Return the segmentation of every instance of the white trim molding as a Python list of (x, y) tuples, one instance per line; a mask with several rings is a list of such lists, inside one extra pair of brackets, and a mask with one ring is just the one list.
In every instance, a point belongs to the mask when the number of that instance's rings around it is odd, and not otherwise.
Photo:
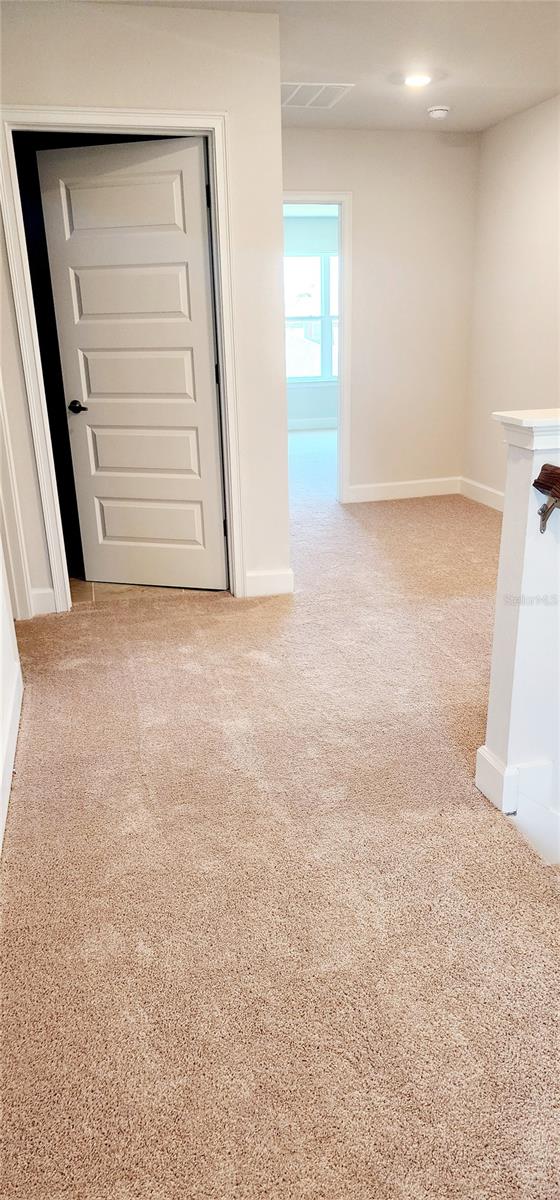
[(460, 490), (460, 477), (442, 477), (370, 484), (347, 485), (342, 499), (344, 503), (371, 502), (437, 496), (451, 494), (458, 494)]
[(460, 482), (460, 492), (464, 497), (492, 508), (498, 511), (503, 511), (504, 501), (504, 493), (498, 490), (465, 477), (461, 477)]
[[(522, 800), (531, 803), (540, 803), (547, 802), (551, 794), (553, 777), (553, 763), (549, 760), (540, 760), (528, 763), (506, 764), (484, 745), (477, 750), (475, 782), (480, 791), (502, 812), (509, 815), (517, 813)], [(555, 816), (558, 822), (558, 811)]]
[(501, 511), (503, 507), (503, 493), (461, 476), (451, 476), (369, 484), (348, 484), (341, 499), (343, 503), (371, 502), (459, 494), (474, 501)]
[(476, 786), (499, 811), (513, 818), (515, 825), (546, 862), (553, 864), (560, 862), (560, 813), (551, 803), (554, 781), (554, 769), (552, 761), (539, 761), (507, 766), (490, 751), (486, 745), (477, 750), (475, 782)]
[(267, 596), (291, 594), (294, 590), (294, 576), (292, 568), (281, 568), (277, 570), (248, 570), (246, 574), (245, 596), (253, 598)]
[(560, 863), (560, 817), (557, 809), (552, 808), (549, 803), (543, 803), (541, 797), (529, 797), (520, 791), (517, 811), (513, 820), (516, 826), (533, 847), (548, 864), (555, 865)]
[(289, 191), (284, 193), (284, 202), (298, 204), (335, 204), (339, 206), (340, 291), (339, 338), (338, 416), (337, 423), (338, 432), (337, 447), (338, 457), (337, 480), (337, 499), (343, 503), (349, 486), (350, 468), (351, 390), (351, 336), (352, 314), (352, 192), (312, 191), (299, 192)]
[[(21, 106), (3, 109), (0, 151), (0, 197), (29, 408), (30, 419), (53, 588), (54, 608), (58, 612), (70, 610), (71, 599), (38, 338), (12, 136), (18, 130), (163, 135), (202, 135), (208, 138), (212, 203), (212, 232), (216, 285), (217, 334), (220, 369), (220, 385), (230, 588), (235, 596), (246, 595), (245, 550), (240, 467), (230, 213), (230, 190), (228, 156), (228, 116), (224, 113), (161, 111), (130, 109), (70, 108)], [(20, 527), (20, 555), (27, 565), (27, 547)]]
[(2, 845), (4, 834), (9, 802), (21, 711), (23, 694), (23, 683), (21, 669), (18, 663), (11, 696), (3, 698), (3, 702), (9, 710), (3, 716), (4, 727), (2, 740), (2, 762), (0, 808), (0, 850)]
[(477, 788), (502, 812), (510, 815), (516, 813), (518, 804), (519, 770), (517, 766), (507, 765), (484, 745), (477, 750), (475, 781)]
[(33, 616), (31, 593), (31, 586), (26, 555), (23, 552), (25, 545), (19, 490), (12, 446), (9, 434), (1, 369), (0, 370), (0, 519), (2, 540), (13, 613), (17, 619), (24, 619)]
[(31, 588), (31, 616), (45, 615), (57, 611), (54, 590), (53, 588)]
[(502, 424), (504, 429), (504, 438), (507, 444), (534, 451), (558, 450), (559, 442), (560, 416), (560, 408), (549, 409), (498, 411), (492, 413), (492, 418)]

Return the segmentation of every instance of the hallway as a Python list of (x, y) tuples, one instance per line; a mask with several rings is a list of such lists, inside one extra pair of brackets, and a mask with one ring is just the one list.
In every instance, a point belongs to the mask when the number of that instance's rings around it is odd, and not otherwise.
[(4, 853), (3, 1031), (8, 1097), (3, 1121), (5, 1197), (36, 1200), (451, 1200), (547, 1200), (555, 1191), (553, 1102), (554, 876), (473, 786), (474, 753), (483, 740), (499, 533), (498, 514), (458, 497), (340, 507), (327, 487), (328, 465), (303, 478), (305, 457), (291, 444), (295, 596), (237, 602), (225, 594), (125, 590), (82, 603), (69, 614), (20, 623), (18, 633), (27, 686)]

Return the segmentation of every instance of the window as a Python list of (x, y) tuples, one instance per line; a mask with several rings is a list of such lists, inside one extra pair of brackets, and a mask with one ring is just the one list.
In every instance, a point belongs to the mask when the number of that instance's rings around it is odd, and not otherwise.
[(311, 256), (289, 255), (284, 260), (286, 353), (287, 377), (291, 382), (300, 381), (334, 382), (338, 376), (339, 259), (337, 255), (323, 254)]
[(284, 258), (284, 278), (286, 314), (291, 318), (317, 316), (321, 311), (321, 257), (304, 257), (295, 256)]

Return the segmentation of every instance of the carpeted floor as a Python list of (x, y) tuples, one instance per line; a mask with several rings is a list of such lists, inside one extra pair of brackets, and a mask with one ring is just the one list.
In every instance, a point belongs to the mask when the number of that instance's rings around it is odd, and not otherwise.
[(26, 679), (24, 710), (4, 852), (3, 1041), (5, 1110), (3, 1198), (23, 1200), (550, 1200), (559, 1194), (554, 1128), (557, 927), (554, 875), (472, 785), (474, 750), (483, 741), (499, 528), (498, 514), (456, 497), (338, 507), (320, 464), (303, 480), (304, 455), (294, 453), (293, 555), (298, 588), (295, 597), (240, 602), (224, 595), (149, 591), (101, 592), (66, 615), (21, 624), (18, 631)]

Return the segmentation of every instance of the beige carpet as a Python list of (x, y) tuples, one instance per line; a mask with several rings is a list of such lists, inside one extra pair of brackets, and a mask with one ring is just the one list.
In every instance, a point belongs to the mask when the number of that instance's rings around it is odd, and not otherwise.
[(103, 591), (65, 616), (36, 619), (18, 627), (27, 689), (4, 852), (3, 1062), (4, 1198), (21, 1200), (550, 1200), (560, 1194), (554, 1146), (556, 923), (554, 875), (472, 786), (474, 752), (483, 740), (499, 524), (497, 514), (457, 497), (339, 508), (313, 482), (299, 493), (293, 522), (296, 597), (240, 602), (223, 595)]

